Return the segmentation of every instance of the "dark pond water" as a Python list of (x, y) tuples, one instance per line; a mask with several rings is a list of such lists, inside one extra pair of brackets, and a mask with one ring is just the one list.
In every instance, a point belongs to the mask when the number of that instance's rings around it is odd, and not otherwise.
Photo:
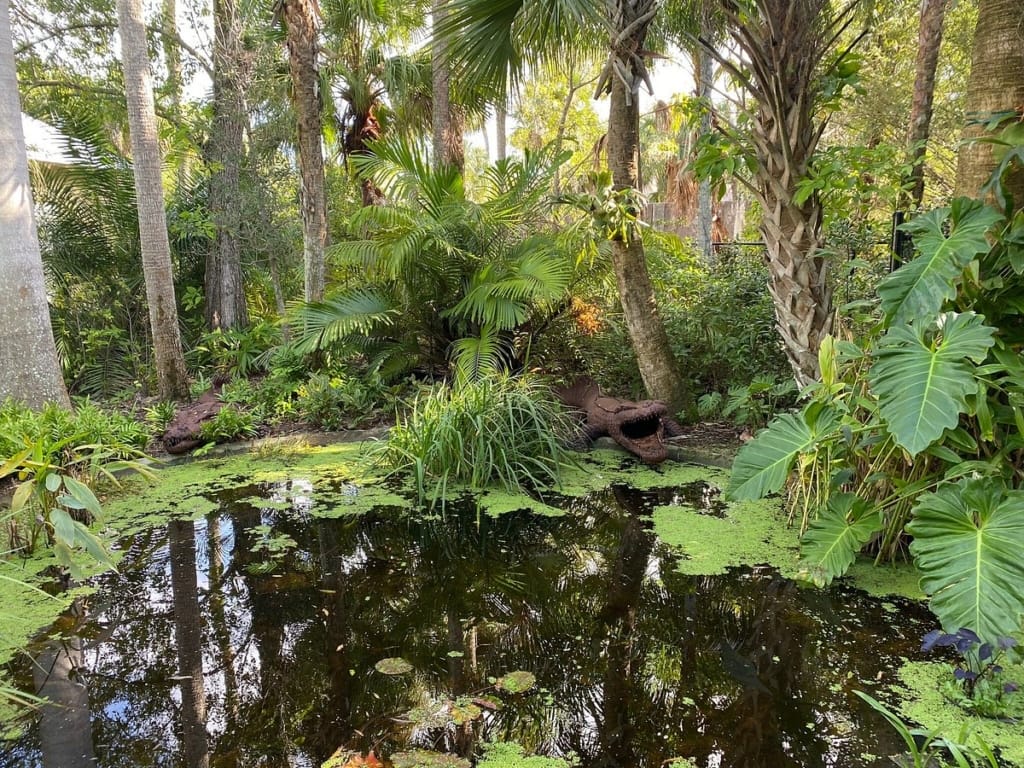
[[(901, 657), (917, 657), (920, 638), (933, 624), (923, 607), (843, 589), (803, 590), (764, 566), (700, 579), (678, 573), (676, 555), (655, 537), (643, 512), (654, 502), (689, 499), (709, 514), (724, 514), (705, 489), (640, 493), (619, 487), (567, 503), (569, 514), (554, 518), (516, 512), (493, 519), (454, 504), (436, 519), (414, 520), (394, 509), (341, 520), (311, 520), (299, 504), (256, 506), (252, 498), (282, 499), (282, 487), (248, 486), (219, 497), (220, 511), (201, 522), (176, 522), (123, 543), (128, 550), (122, 573), (102, 578), (100, 591), (59, 624), (64, 639), (41, 642), (35, 665), (18, 670), (19, 682), (61, 704), (46, 709), (21, 740), (0, 745), (0, 766), (7, 768), (249, 767), (318, 766), (340, 747), (386, 755), (412, 746), (474, 755), (483, 740), (513, 740), (535, 753), (578, 756), (582, 767), (656, 768), (673, 757), (690, 756), (701, 767), (865, 766), (890, 764), (878, 756), (900, 751), (896, 736), (851, 693), (868, 681), (889, 680)], [(520, 695), (496, 690), (493, 680), (520, 669), (536, 676), (537, 686)], [(412, 669), (398, 676), (376, 671), (377, 661), (402, 656)], [(451, 722), (452, 710), (480, 716), (461, 726)]]

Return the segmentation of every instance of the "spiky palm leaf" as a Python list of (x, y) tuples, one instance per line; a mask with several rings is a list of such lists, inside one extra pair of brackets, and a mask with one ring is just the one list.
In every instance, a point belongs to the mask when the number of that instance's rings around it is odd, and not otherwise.
[(306, 353), (331, 346), (354, 337), (367, 337), (383, 328), (393, 326), (400, 312), (388, 295), (368, 289), (356, 289), (332, 297), (318, 303), (301, 303), (292, 308), (290, 325), (300, 330), (295, 346), (301, 352)]

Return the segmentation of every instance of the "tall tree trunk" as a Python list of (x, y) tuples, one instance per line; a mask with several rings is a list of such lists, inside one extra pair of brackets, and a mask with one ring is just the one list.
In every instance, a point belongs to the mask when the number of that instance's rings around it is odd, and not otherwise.
[(181, 343), (163, 193), (161, 159), (156, 127), (155, 108), (150, 76), (147, 44), (140, 0), (118, 0), (119, 24), (139, 223), (142, 261), (156, 365), (159, 395), (164, 399), (182, 398), (188, 395), (188, 383)]
[(17, 81), (8, 0), (0, 0), (0, 330), (0, 402), (10, 396), (37, 410), (48, 401), (71, 408), (58, 360), (50, 318), (30, 184)]
[[(979, 11), (973, 46), (971, 71), (967, 92), (966, 115), (984, 121), (996, 112), (1017, 110), (1019, 120), (1024, 114), (1024, 4), (1019, 0), (979, 0)], [(957, 195), (975, 196), (994, 171), (996, 164), (991, 145), (982, 143), (964, 145), (959, 152), (956, 186)], [(1018, 206), (1024, 203), (1024, 169), (1017, 166), (1007, 182)], [(973, 139), (985, 135), (984, 125), (972, 124), (965, 128), (964, 139)]]
[(906, 190), (900, 206), (920, 208), (924, 191), (924, 163), (933, 109), (935, 76), (943, 31), (944, 18), (948, 0), (921, 0), (917, 58), (913, 93), (907, 140), (908, 152), (913, 163), (913, 167), (905, 183)]
[[(456, 109), (454, 112), (450, 97), (450, 69), (445, 39), (435, 32), (431, 49), (432, 81), (432, 107), (433, 151), (435, 162), (453, 166), (461, 171), (464, 165), (462, 118)], [(435, 30), (442, 24), (446, 16), (448, 0), (432, 0), (432, 22)]]
[(756, 153), (756, 192), (762, 207), (761, 233), (767, 248), (770, 293), (773, 299), (778, 329), (798, 386), (805, 386), (819, 377), (818, 354), (821, 340), (832, 330), (832, 290), (828, 280), (828, 259), (822, 248), (822, 205), (816, 193), (797, 203), (801, 182), (808, 178), (823, 126), (814, 119), (821, 61), (832, 53), (826, 44), (853, 11), (854, 5), (835, 15), (829, 13), (829, 0), (756, 0), (757, 16), (741, 13), (733, 0), (719, 0), (722, 11), (746, 62), (746, 74), (711, 48), (706, 49), (758, 97), (758, 111), (749, 132)]
[[(664, 400), (675, 409), (688, 408), (691, 401), (677, 367), (664, 326), (657, 309), (657, 302), (647, 266), (643, 243), (638, 235), (626, 241), (619, 239), (612, 242), (613, 266), (627, 328), (646, 390), (651, 397)], [(607, 153), (609, 166), (616, 189), (638, 188), (639, 131), (639, 106), (636, 97), (627, 98), (627, 89), (616, 76), (612, 83), (608, 120)]]
[(325, 278), (324, 253), (327, 243), (326, 188), (322, 147), (322, 102), (318, 66), (318, 36), (315, 4), (309, 0), (283, 0), (283, 10), (287, 33), (287, 44), (292, 85), (292, 97), (298, 120), (298, 141), (301, 184), (300, 196), (303, 230), (305, 278), (304, 298), (308, 303), (323, 299)]
[(176, 520), (168, 523), (168, 533), (175, 635), (182, 703), (183, 742), (187, 768), (208, 768), (210, 760), (206, 722), (206, 704), (202, 658), (203, 653), (202, 620), (198, 598), (194, 523), (189, 520)]
[[(664, 400), (675, 410), (692, 408), (692, 398), (685, 386), (670, 346), (668, 337), (657, 309), (657, 302), (647, 266), (643, 243), (638, 235), (627, 239), (612, 240), (613, 266), (627, 328), (646, 390), (651, 397)], [(611, 57), (598, 84), (598, 94), (610, 88), (607, 140), (608, 165), (616, 189), (639, 189), (639, 161), (640, 155), (638, 90), (645, 74), (642, 56), (647, 30), (655, 9), (654, 2), (635, 3), (618, 0), (612, 14), (621, 23), (621, 30), (613, 44)], [(633, 83), (630, 89), (614, 71), (617, 66), (632, 74)], [(621, 32), (631, 27), (632, 33), (623, 38)]]
[(241, 246), (242, 204), (240, 184), (240, 174), (244, 156), (243, 144), (247, 115), (244, 93), (249, 81), (249, 65), (242, 41), (243, 21), (234, 0), (214, 0), (214, 53), (213, 104), (214, 114), (210, 156), (214, 167), (210, 182), (210, 209), (215, 226), (215, 236), (211, 251), (207, 255), (205, 278), (205, 317), (209, 329), (245, 327), (249, 322), (245, 299), (241, 265)]
[[(696, 231), (697, 235), (696, 242), (697, 247), (706, 262), (710, 263), (713, 258), (713, 217), (711, 183), (707, 178), (699, 180)], [(699, 47), (695, 52), (700, 64), (696, 69), (699, 73), (698, 81), (696, 85), (696, 96), (706, 105), (702, 110), (700, 124), (700, 132), (706, 136), (712, 132), (711, 107), (711, 91), (713, 75), (713, 61), (711, 56)], [(702, 34), (706, 39), (710, 39), (706, 18), (702, 22)]]

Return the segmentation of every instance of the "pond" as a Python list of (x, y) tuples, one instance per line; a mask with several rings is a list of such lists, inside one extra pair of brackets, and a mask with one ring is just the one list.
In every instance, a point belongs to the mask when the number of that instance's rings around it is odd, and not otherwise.
[[(803, 589), (766, 566), (734, 568), (715, 576), (686, 575), (678, 569), (680, 554), (656, 536), (649, 511), (667, 503), (715, 517), (729, 514), (710, 484), (640, 491), (621, 485), (558, 501), (564, 515), (514, 511), (497, 516), (483, 515), (473, 502), (452, 503), (424, 520), (395, 505), (326, 520), (310, 515), (309, 490), (299, 481), (278, 479), (210, 492), (207, 516), (151, 528), (124, 539), (120, 574), (107, 574), (36, 649), (36, 663), (15, 670), (19, 684), (53, 699), (20, 739), (0, 745), (3, 768), (119, 768), (123, 766), (317, 767), (332, 755), (372, 751), (378, 757), (418, 748), (474, 757), (488, 741), (515, 742), (531, 753), (576, 758), (581, 767), (655, 768), (684, 755), (700, 766), (875, 766), (901, 750), (897, 735), (852, 692), (875, 689), (906, 659), (919, 658), (920, 637), (935, 624), (925, 607), (909, 600), (876, 598), (849, 588)], [(333, 490), (341, 497), (358, 489), (337, 478)]]

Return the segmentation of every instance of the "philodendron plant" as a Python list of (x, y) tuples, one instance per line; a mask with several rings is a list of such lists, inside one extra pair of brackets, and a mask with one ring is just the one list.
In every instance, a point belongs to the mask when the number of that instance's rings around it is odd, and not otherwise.
[(802, 571), (806, 579), (822, 586), (847, 570), (859, 551), (869, 544), (880, 560), (895, 557), (911, 535), (910, 549), (933, 609), (948, 632), (968, 626), (988, 643), (1020, 631), (1024, 607), (1024, 367), (1020, 355), (1024, 342), (1024, 210), (999, 194), (1004, 211), (965, 197), (905, 224), (920, 254), (887, 277), (878, 288), (882, 318), (870, 336), (854, 341), (827, 338), (820, 351), (822, 381), (811, 388), (801, 411), (780, 416), (737, 454), (727, 495), (734, 499), (755, 499), (785, 489), (791, 519), (800, 518), (803, 534)]

